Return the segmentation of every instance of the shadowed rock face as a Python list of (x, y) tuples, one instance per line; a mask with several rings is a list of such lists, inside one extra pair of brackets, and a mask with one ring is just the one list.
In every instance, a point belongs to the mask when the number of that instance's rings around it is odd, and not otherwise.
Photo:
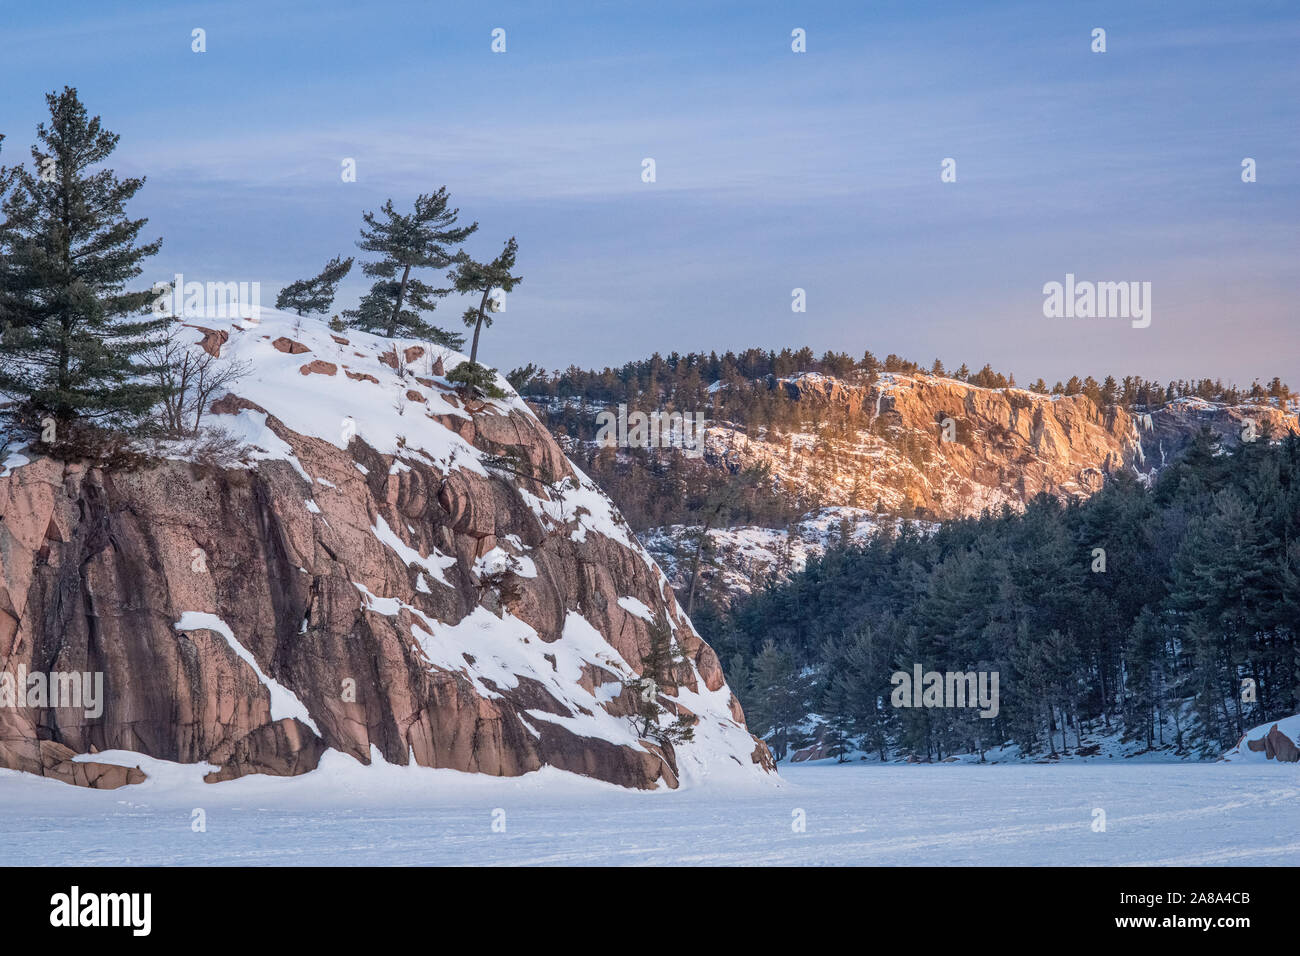
[[(0, 670), (103, 672), (105, 708), (97, 718), (68, 707), (0, 707), (0, 765), (101, 788), (139, 781), (140, 771), (68, 759), (75, 754), (122, 748), (173, 761), (214, 763), (210, 782), (256, 772), (290, 776), (312, 770), (327, 747), (369, 762), (373, 747), (388, 761), (513, 777), (549, 765), (631, 787), (677, 786), (690, 748), (712, 746), (708, 759), (772, 770), (766, 747), (749, 736), (713, 650), (696, 635), (658, 571), (631, 538), (585, 530), (574, 496), (590, 492), (543, 427), (520, 407), (435, 418), (439, 385), (420, 408), (485, 454), (509, 456), (512, 471), (435, 466), (416, 456), (383, 455), (355, 437), (347, 449), (291, 430), (272, 414), (265, 421), (313, 481), (288, 460), (262, 460), (252, 468), (225, 468), (168, 460), (143, 469), (107, 471), (38, 458), (0, 479)], [(624, 728), (634, 700), (619, 680), (640, 668), (651, 639), (646, 612), (669, 620), (685, 657), (660, 699), (669, 713), (694, 713), (705, 742), (663, 746), (589, 731), (595, 717)], [(185, 614), (215, 615), (256, 663), (253, 667), (217, 629), (177, 625)], [(297, 697), (310, 717), (276, 716), (270, 682)], [(213, 408), (213, 418), (256, 414), (259, 403), (231, 396)], [(511, 670), (511, 660), (536, 661), (538, 667)]]

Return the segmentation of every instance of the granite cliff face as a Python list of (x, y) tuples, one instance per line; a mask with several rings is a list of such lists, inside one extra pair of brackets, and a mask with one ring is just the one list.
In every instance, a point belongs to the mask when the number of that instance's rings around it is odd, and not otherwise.
[[(773, 768), (766, 747), (749, 734), (714, 653), (680, 610), (662, 573), (629, 532), (613, 505), (577, 470), (519, 398), (467, 402), (441, 376), (462, 357), (361, 334), (333, 337), (319, 323), (272, 315), (195, 330), (196, 347), (251, 363), (251, 371), (212, 407), (208, 420), (239, 438), (241, 461), (209, 463), (167, 458), (130, 470), (89, 468), (24, 450), (0, 468), (0, 669), (13, 674), (103, 673), (102, 714), (27, 698), (0, 708), (0, 765), (102, 788), (137, 782), (141, 771), (94, 762), (93, 752), (124, 749), (174, 761), (211, 763), (210, 782), (254, 772), (288, 775), (310, 771), (329, 747), (356, 757), (513, 777), (547, 765), (635, 788), (673, 787), (711, 775), (761, 776)], [(667, 624), (681, 659), (657, 687), (665, 722), (684, 712), (695, 719), (694, 740), (674, 746), (639, 737), (629, 719), (636, 699), (625, 682), (641, 673), (655, 620)]]
[(810, 374), (771, 383), (800, 404), (805, 420), (854, 423), (841, 434), (794, 434), (773, 442), (723, 426), (709, 427), (706, 440), (709, 456), (720, 461), (769, 464), (777, 482), (793, 490), (813, 490), (824, 506), (853, 506), (939, 519), (976, 514), (986, 507), (1020, 506), (1040, 492), (1064, 497), (1089, 495), (1100, 487), (1107, 474), (1122, 470), (1147, 477), (1186, 448), (1204, 426), (1230, 446), (1240, 441), (1249, 423), (1260, 436), (1268, 426), (1275, 437), (1300, 429), (1295, 411), (1260, 405), (1223, 406), (1185, 399), (1142, 414), (1116, 406), (1097, 407), (1086, 395), (1048, 396), (1020, 389), (986, 389), (947, 378), (885, 374), (873, 385), (851, 385), (827, 376)]

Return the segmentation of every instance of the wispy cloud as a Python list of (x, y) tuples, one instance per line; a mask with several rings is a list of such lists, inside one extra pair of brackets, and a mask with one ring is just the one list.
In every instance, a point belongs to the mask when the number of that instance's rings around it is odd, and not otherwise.
[[(123, 138), (115, 165), (150, 179), (136, 208), (167, 239), (157, 269), (260, 279), (269, 286), (316, 270), (331, 255), (353, 251), (361, 210), (446, 185), (467, 216), (483, 223), (473, 247), (480, 253), (517, 234), (525, 282), (493, 336), (493, 362), (616, 364), (649, 351), (797, 344), (1006, 365), (1023, 378), (1119, 370), (1159, 376), (1283, 374), (1300, 383), (1294, 290), (1300, 283), (1293, 224), (1300, 218), (1300, 62), (1294, 57), (1300, 14), (1284, 5), (1142, 5), (1106, 0), (1086, 9), (1026, 2), (822, 2), (797, 8), (669, 1), (650, 10), (576, 4), (431, 5), (420, 0), (267, 4), (232, 0), (190, 8), (150, 0), (119, 10), (77, 0), (51, 8), (12, 8), (0, 37), (0, 121), (11, 162), (22, 152), (49, 88), (72, 82)], [(1156, 317), (1145, 339), (1088, 326), (1052, 327), (1037, 313), (1042, 284), (1067, 272), (1156, 282)], [(793, 285), (807, 288), (810, 312), (792, 315), (788, 298)], [(509, 53), (490, 53), (489, 29), (508, 27)], [(1238, 166), (1245, 155), (1258, 160), (1259, 182), (1242, 184)], [(189, 29), (208, 28), (209, 53), (190, 53)], [(1088, 50), (1092, 26), (1108, 28), (1109, 53)], [(789, 30), (807, 27), (809, 53), (789, 51)], [(958, 182), (939, 183), (939, 162), (956, 159)], [(353, 304), (365, 282), (353, 276), (337, 306)], [(358, 182), (340, 181), (343, 158), (357, 161)], [(656, 183), (640, 181), (644, 158), (656, 160)], [(452, 323), (457, 309), (448, 301), (438, 317)]]

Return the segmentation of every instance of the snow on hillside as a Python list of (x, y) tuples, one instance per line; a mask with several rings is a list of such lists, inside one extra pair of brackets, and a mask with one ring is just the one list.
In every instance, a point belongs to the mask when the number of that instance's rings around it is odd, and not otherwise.
[(186, 611), (173, 627), (178, 631), (206, 630), (220, 635), (236, 655), (252, 669), (259, 681), (269, 691), (271, 716), (273, 720), (292, 718), (300, 720), (315, 733), (320, 734), (319, 728), (312, 719), (308, 710), (294, 693), (273, 678), (264, 673), (254, 657), (243, 644), (238, 641), (229, 626), (217, 616), (209, 613)]
[[(755, 387), (782, 390), (798, 410), (798, 422), (772, 427), (709, 418), (704, 432), (705, 460), (716, 468), (765, 466), (772, 476), (774, 489), (793, 499), (811, 499), (821, 506), (866, 507), (881, 513), (944, 519), (1008, 507), (1018, 511), (1040, 491), (1064, 498), (1085, 497), (1100, 488), (1106, 475), (1123, 469), (1145, 484), (1206, 425), (1230, 447), (1239, 439), (1244, 420), (1281, 434), (1300, 429), (1295, 402), (1266, 399), (1233, 405), (1185, 397), (1157, 407), (1097, 407), (1085, 395), (1044, 394), (1014, 386), (989, 388), (946, 376), (884, 372), (868, 383), (861, 375), (841, 379), (816, 371), (753, 381)], [(606, 405), (571, 396), (533, 400), (543, 415), (571, 422), (574, 415), (595, 417)], [(956, 428), (956, 434), (940, 435), (944, 421)], [(727, 386), (715, 381), (707, 391), (716, 395)]]
[[(1259, 401), (1234, 406), (1186, 397), (1155, 408), (1098, 408), (1084, 395), (1042, 394), (1018, 387), (988, 388), (945, 376), (883, 372), (870, 383), (860, 376), (841, 379), (815, 371), (753, 382), (756, 387), (783, 390), (797, 411), (779, 427), (710, 419), (704, 430), (705, 464), (716, 469), (767, 468), (775, 494), (813, 509), (790, 535), (779, 529), (739, 526), (709, 532), (718, 556), (707, 576), (726, 593), (748, 593), (763, 580), (799, 569), (810, 555), (825, 549), (824, 537), (808, 526), (820, 515), (837, 512), (863, 531), (886, 515), (910, 515), (927, 522), (1009, 508), (1017, 512), (1035, 495), (1044, 492), (1066, 500), (1086, 497), (1102, 487), (1108, 475), (1124, 470), (1145, 486), (1207, 426), (1230, 448), (1247, 420), (1280, 434), (1297, 429), (1295, 402)], [(679, 587), (685, 582), (681, 561), (694, 555), (690, 540), (699, 529), (675, 524), (645, 531), (644, 539)], [(572, 429), (575, 418), (595, 417), (605, 405), (573, 396), (535, 400), (540, 413)], [(656, 481), (654, 469), (642, 468), (645, 482)], [(716, 395), (727, 386), (715, 381), (707, 391)], [(583, 444), (582, 439), (565, 436), (566, 447)], [(940, 426), (956, 432), (946, 440)]]
[[(415, 339), (390, 339), (350, 329), (336, 336), (319, 320), (263, 309), (259, 321), (243, 319), (227, 324), (230, 339), (221, 347), (221, 358), (252, 364), (249, 372), (238, 380), (232, 391), (271, 412), (293, 431), (327, 441), (345, 450), (354, 434), (383, 455), (415, 454), (442, 468), (459, 467), (483, 473), (481, 453), (449, 429), (421, 413), (431, 406), (439, 414), (469, 418), (456, 399), (448, 400), (452, 385), (431, 373), (439, 357), (448, 373), (468, 358), (452, 350), (434, 347)], [(265, 415), (248, 408), (220, 422), (250, 443), (263, 446), (267, 457), (288, 457), (265, 426)], [(487, 403), (485, 413), (503, 414), (509, 410), (532, 414), (500, 374), (495, 381), (508, 397)], [(307, 371), (315, 361), (338, 367), (334, 370)], [(307, 351), (286, 350), (285, 342), (299, 343)], [(206, 327), (222, 326), (209, 320)]]
[[(850, 541), (861, 544), (885, 527), (895, 533), (907, 526), (923, 531), (933, 527), (932, 523), (885, 517), (863, 509), (844, 507), (828, 507), (812, 512), (788, 529), (753, 526), (741, 526), (713, 529), (709, 532), (712, 554), (710, 561), (702, 565), (701, 573), (705, 581), (730, 593), (749, 593), (765, 584), (804, 570), (810, 557), (819, 556), (840, 540), (846, 530)], [(642, 535), (644, 543), (677, 588), (687, 585), (701, 527), (674, 525), (649, 530)]]
[(26, 447), (26, 443), (16, 443), (11, 446), (6, 446), (0, 450), (4, 452), (4, 459), (0, 463), (0, 478), (7, 477), (15, 469), (30, 463), (30, 459), (21, 453)]
[[(233, 393), (270, 411), (293, 431), (347, 448), (354, 434), (383, 455), (419, 457), (443, 470), (459, 468), (486, 475), (482, 452), (435, 419), (434, 415), (470, 418), (445, 375), (469, 358), (458, 352), (415, 339), (391, 339), (349, 329), (342, 335), (333, 334), (322, 322), (262, 308), (259, 323), (245, 318), (231, 323), (233, 331), (221, 350), (222, 359), (250, 363), (251, 369), (232, 388)], [(575, 541), (591, 531), (634, 549), (653, 567), (653, 560), (638, 544), (607, 495), (572, 464), (578, 478), (561, 498), (541, 498), (525, 488), (519, 492), (544, 524), (559, 525), (576, 521)], [(265, 413), (247, 408), (214, 423), (234, 432), (262, 459), (281, 458), (302, 469), (286, 445), (266, 428)], [(485, 399), (480, 414), (536, 416), (499, 373), (495, 385), (507, 394), (503, 399)], [(318, 360), (336, 365), (342, 374), (303, 372)], [(403, 547), (385, 525), (374, 532), (391, 547)], [(287, 341), (299, 343), (310, 351), (290, 353), (275, 345)], [(432, 373), (439, 359), (445, 367), (443, 376)]]
[[(443, 472), (458, 468), (486, 475), (482, 452), (432, 416), (471, 417), (445, 376), (468, 357), (415, 339), (391, 339), (352, 330), (335, 335), (320, 321), (263, 309), (259, 321), (244, 319), (232, 322), (220, 357), (250, 364), (250, 370), (232, 388), (233, 393), (275, 415), (290, 429), (346, 449), (354, 435), (398, 462), (420, 459)], [(557, 722), (575, 734), (643, 750), (627, 719), (609, 715), (604, 706), (623, 689), (621, 683), (598, 684), (588, 692), (582, 675), (593, 665), (627, 679), (636, 676), (633, 668), (580, 614), (570, 612), (560, 640), (546, 644), (529, 625), (502, 610), (499, 617), (481, 608), (454, 625), (431, 619), (411, 605), (369, 593), (367, 607), (389, 615), (406, 610), (412, 618), (411, 637), (430, 667), (462, 671), (484, 697), (500, 696), (494, 687), (515, 688), (522, 677), (538, 682), (577, 715), (565, 718), (541, 709), (528, 712), (532, 722)], [(708, 691), (697, 672), (697, 692), (678, 687), (676, 702), (701, 717), (692, 742), (677, 747), (679, 777), (683, 784), (721, 777), (754, 775), (752, 738), (730, 715), (730, 688)], [(575, 478), (565, 478), (558, 493), (520, 487), (515, 490), (545, 528), (555, 532), (573, 525), (570, 535), (579, 542), (588, 534), (602, 535), (637, 553), (658, 579), (661, 597), (669, 584), (649, 553), (638, 543), (608, 497), (575, 466)], [(308, 480), (312, 480), (288, 446), (268, 429), (266, 413), (245, 407), (234, 416), (220, 416), (218, 424), (236, 433), (260, 459), (277, 458), (288, 461)], [(370, 532), (406, 562), (426, 569), (428, 581), (442, 583), (441, 570), (451, 559), (436, 552), (426, 557), (413, 550), (382, 520)], [(475, 415), (534, 414), (500, 374), (495, 383), (508, 397), (485, 401)], [(532, 563), (525, 554), (502, 555), (527, 569)]]

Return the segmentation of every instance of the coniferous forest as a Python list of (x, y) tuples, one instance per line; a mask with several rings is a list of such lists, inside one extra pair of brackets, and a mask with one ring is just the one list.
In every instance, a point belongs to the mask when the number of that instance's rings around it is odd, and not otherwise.
[[(1011, 742), (1030, 755), (1078, 753), (1089, 732), (1118, 731), (1137, 747), (1211, 758), (1235, 743), (1248, 728), (1294, 713), (1300, 706), (1300, 438), (1246, 443), (1227, 453), (1203, 433), (1185, 457), (1162, 472), (1151, 487), (1120, 473), (1088, 500), (1066, 503), (1041, 495), (1021, 514), (1008, 511), (944, 523), (932, 531), (883, 532), (864, 544), (834, 547), (792, 579), (737, 601), (729, 610), (703, 605), (694, 620), (720, 654), (753, 727), (771, 741), (778, 757), (805, 743), (815, 722), (834, 756), (860, 749), (884, 759), (937, 759)], [(892, 707), (890, 673), (911, 670), (915, 662), (935, 671), (998, 671), (1002, 706), (994, 719), (980, 718), (974, 709)]]

